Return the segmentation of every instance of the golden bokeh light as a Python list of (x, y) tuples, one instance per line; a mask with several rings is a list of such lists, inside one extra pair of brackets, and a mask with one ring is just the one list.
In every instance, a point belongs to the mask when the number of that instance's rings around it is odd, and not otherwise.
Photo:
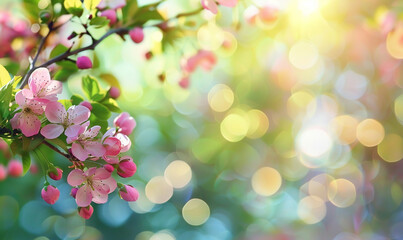
[(234, 94), (232, 90), (227, 85), (223, 84), (217, 84), (212, 88), (208, 94), (208, 102), (211, 109), (217, 112), (223, 112), (228, 110), (232, 105), (234, 101)]
[(394, 104), (394, 112), (396, 116), (396, 118), (401, 122), (399, 123), (403, 124), (403, 94), (400, 95), (400, 96), (395, 99)]
[(403, 22), (399, 22), (395, 28), (394, 30), (390, 31), (387, 37), (386, 43), (387, 49), (388, 51), (391, 56), (397, 59), (403, 59), (403, 46), (402, 42), (403, 34)]
[(189, 200), (184, 206), (182, 210), (182, 214), (185, 221), (189, 224), (194, 226), (198, 226), (201, 225), (207, 221), (210, 215), (210, 209), (206, 202), (202, 200), (197, 198), (192, 198), (194, 199)]
[(346, 144), (351, 144), (355, 142), (356, 140), (356, 131), (358, 124), (359, 123), (357, 119), (349, 115), (340, 115), (342, 116), (338, 116), (332, 120), (332, 127), (335, 134), (338, 138), (341, 143)]
[(152, 203), (161, 204), (166, 202), (172, 197), (173, 193), (173, 187), (168, 183), (167, 182), (164, 177), (160, 176), (159, 176), (152, 178), (147, 184), (145, 188), (145, 193), (147, 197)]
[(164, 174), (165, 180), (175, 188), (182, 188), (186, 186), (190, 181), (192, 177), (192, 171), (190, 167), (186, 162), (179, 160), (175, 160), (169, 164), (165, 170)]
[(247, 114), (249, 121), (249, 128), (247, 133), (247, 137), (249, 138), (256, 139), (262, 137), (267, 131), (269, 127), (269, 120), (265, 113), (264, 114), (261, 110), (253, 109), (249, 111), (248, 110)]
[(292, 65), (298, 69), (300, 69), (304, 70), (313, 67), (318, 60), (319, 56), (316, 46), (310, 43), (301, 41), (294, 44), (290, 50), (289, 55), (289, 60)]
[(328, 190), (328, 200), (336, 206), (341, 208), (345, 208), (350, 206), (355, 202), (356, 196), (356, 189), (354, 184), (348, 180), (344, 179), (340, 178), (342, 179), (336, 179), (331, 182), (330, 182)]
[(326, 214), (326, 206), (324, 202), (321, 198), (314, 196), (308, 196), (302, 199), (301, 199), (298, 205), (298, 208), (297, 212), (300, 219), (307, 224), (314, 224), (319, 222), (325, 218)]
[(216, 50), (221, 47), (225, 39), (225, 36), (224, 31), (213, 22), (208, 22), (210, 23), (206, 24), (199, 29), (197, 33), (198, 41), (201, 47), (202, 48), (206, 50)]
[(163, 231), (160, 231), (152, 235), (149, 239), (150, 240), (174, 240), (176, 239), (174, 235), (170, 232), (165, 230), (161, 230)]
[(308, 156), (317, 158), (328, 152), (332, 147), (333, 143), (332, 139), (328, 133), (324, 129), (317, 127), (313, 127), (311, 128), (303, 129), (298, 135), (296, 141), (296, 145), (299, 151)]
[(387, 162), (396, 162), (402, 159), (403, 157), (403, 141), (401, 137), (399, 135), (395, 134), (390, 134), (386, 135), (382, 142), (377, 146), (377, 151), (380, 157)]
[(356, 132), (356, 136), (360, 143), (367, 147), (372, 147), (378, 145), (383, 139), (385, 134), (383, 126), (376, 120), (374, 119), (366, 119), (364, 120), (358, 124)]
[(237, 142), (243, 139), (246, 135), (248, 131), (249, 125), (248, 119), (245, 118), (245, 117), (238, 113), (232, 113), (228, 115), (227, 115), (221, 123), (220, 128), (222, 136), (227, 140), (231, 142)]
[(262, 167), (255, 172), (251, 180), (252, 187), (255, 192), (260, 195), (265, 196), (270, 196), (276, 193), (279, 189), (281, 187), (282, 179), (280, 174), (276, 169), (268, 167)]
[(325, 202), (329, 201), (328, 200), (328, 193), (329, 185), (334, 179), (333, 177), (327, 174), (321, 174), (312, 178), (308, 183), (308, 191), (311, 196), (316, 196), (320, 198)]

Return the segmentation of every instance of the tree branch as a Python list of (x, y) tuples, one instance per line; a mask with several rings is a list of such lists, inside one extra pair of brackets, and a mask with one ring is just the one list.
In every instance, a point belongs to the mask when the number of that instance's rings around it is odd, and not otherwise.
[(59, 149), (48, 142), (47, 141), (43, 141), (42, 143), (50, 148), (61, 155), (68, 159), (70, 159), (70, 155), (62, 152), (62, 151), (59, 150)]

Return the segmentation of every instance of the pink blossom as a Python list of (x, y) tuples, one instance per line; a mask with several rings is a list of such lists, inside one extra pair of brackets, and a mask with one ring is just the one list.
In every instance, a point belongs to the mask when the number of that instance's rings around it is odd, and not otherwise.
[(81, 217), (85, 219), (89, 219), (92, 215), (94, 210), (92, 206), (90, 205), (86, 207), (82, 207), (78, 208), (78, 212)]
[(15, 98), (17, 103), (22, 111), (15, 114), (11, 121), (11, 125), (13, 129), (20, 129), (25, 136), (28, 137), (38, 134), (41, 126), (41, 122), (37, 116), (40, 115), (44, 112), (43, 104), (41, 102), (31, 99), (24, 97), (23, 90), (16, 93)]
[(142, 42), (144, 38), (144, 34), (143, 29), (139, 27), (137, 27), (133, 28), (133, 29), (129, 31), (129, 34), (133, 42), (137, 43), (141, 43)]
[(115, 22), (116, 24), (117, 18), (115, 10), (109, 9), (108, 10), (102, 11), (100, 15), (100, 16), (107, 17), (105, 18), (109, 19), (109, 25), (113, 25)]
[(112, 9), (116, 9), (124, 7), (126, 4), (126, 0), (102, 0), (98, 5), (97, 7), (100, 9), (104, 9), (107, 8)]
[[(201, 3), (204, 9), (208, 10), (214, 14), (217, 14), (218, 10), (218, 6), (217, 5), (216, 0), (201, 0)], [(235, 7), (238, 1), (239, 0), (217, 0), (218, 4), (228, 7)]]
[(91, 111), (92, 110), (92, 106), (90, 102), (86, 101), (83, 101), (78, 105), (83, 106), (87, 108)]
[(70, 194), (73, 198), (76, 198), (76, 193), (77, 195), (78, 188), (72, 188)]
[(84, 161), (91, 155), (95, 157), (100, 157), (104, 155), (106, 151), (104, 147), (101, 142), (94, 138), (98, 135), (101, 126), (95, 126), (89, 129), (88, 128), (89, 123), (88, 121), (81, 126), (76, 136), (67, 136), (67, 143), (72, 143), (72, 147), (71, 149), (72, 153), (75, 157), (81, 161)]
[(52, 80), (51, 79), (49, 71), (47, 68), (38, 68), (30, 75), (28, 83), (29, 89), (23, 89), (22, 92), (25, 97), (29, 99), (33, 99), (40, 102), (46, 103), (50, 101), (57, 101), (57, 94), (60, 94), (62, 91), (62, 84), (60, 81)]
[(48, 174), (50, 178), (57, 181), (61, 179), (62, 178), (63, 170), (62, 170), (59, 168), (55, 168), (54, 171), (50, 171)]
[(118, 175), (124, 178), (126, 178), (130, 177), (134, 175), (137, 169), (136, 165), (133, 161), (133, 159), (129, 156), (124, 156), (126, 157), (122, 157), (121, 161), (119, 163), (117, 171)]
[(104, 146), (106, 150), (105, 155), (108, 156), (115, 156), (119, 154), (121, 150), (122, 149), (120, 140), (118, 138), (114, 137), (107, 137), (103, 142)]
[(111, 98), (116, 99), (120, 96), (121, 92), (120, 92), (119, 88), (115, 87), (111, 87), (109, 91), (109, 94)]
[(194, 56), (190, 57), (182, 67), (183, 69), (189, 73), (194, 72), (198, 66), (199, 66), (204, 69), (204, 70), (209, 71), (213, 68), (217, 61), (215, 56), (213, 52), (204, 50), (199, 50)]
[(124, 186), (119, 192), (120, 197), (126, 201), (136, 201), (138, 199), (139, 195), (138, 191), (133, 186), (129, 185), (124, 185)]
[(70, 137), (76, 136), (81, 127), (80, 123), (81, 124), (89, 118), (90, 114), (90, 110), (83, 106), (72, 106), (66, 111), (64, 106), (58, 102), (49, 102), (46, 107), (45, 114), (47, 118), (51, 123), (45, 126), (41, 129), (41, 133), (45, 138), (49, 139), (53, 139), (59, 137), (65, 130), (65, 135)]
[(4, 166), (5, 165), (0, 164), (0, 181), (4, 180), (4, 178), (5, 180), (7, 176), (7, 172)]
[(77, 67), (80, 69), (89, 69), (93, 67), (92, 62), (90, 58), (86, 56), (81, 56), (77, 58), (76, 63)]
[[(116, 128), (111, 128), (103, 135), (102, 140), (102, 142), (103, 140), (109, 137), (113, 137), (117, 138), (120, 142), (121, 149), (120, 152), (126, 152), (130, 149), (131, 145), (131, 141), (129, 137), (127, 135), (123, 134), (115, 129)], [(124, 132), (126, 132), (125, 130)]]
[(129, 113), (125, 112), (122, 113), (114, 119), (114, 125), (118, 128), (118, 132), (126, 135), (130, 135), (135, 127), (136, 126), (136, 122), (133, 117), (131, 117)]
[(10, 176), (17, 177), (21, 176), (23, 172), (23, 167), (21, 162), (17, 160), (13, 159), (15, 160), (11, 160), (8, 165), (8, 173)]
[(43, 188), (41, 192), (41, 197), (42, 195), (43, 200), (49, 204), (53, 204), (58, 200), (60, 195), (60, 191), (55, 187), (51, 185), (48, 185)]
[(90, 205), (91, 201), (100, 204), (107, 202), (108, 194), (112, 192), (116, 189), (117, 185), (116, 181), (111, 177), (111, 173), (103, 168), (97, 168), (93, 167), (84, 172), (80, 169), (76, 169), (70, 172), (68, 176), (67, 181), (71, 186), (78, 186), (82, 185), (78, 190), (76, 194), (76, 202), (79, 207), (85, 207)]
[(114, 167), (110, 164), (106, 164), (103, 166), (104, 168), (105, 169), (109, 172), (113, 172), (114, 171)]

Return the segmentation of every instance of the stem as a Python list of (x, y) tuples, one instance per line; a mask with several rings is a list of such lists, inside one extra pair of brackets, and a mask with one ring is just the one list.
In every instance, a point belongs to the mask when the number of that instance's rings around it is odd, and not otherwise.
[(56, 152), (68, 159), (70, 159), (70, 155), (65, 153), (64, 153), (54, 146), (48, 142), (47, 141), (43, 141), (43, 144), (47, 146)]

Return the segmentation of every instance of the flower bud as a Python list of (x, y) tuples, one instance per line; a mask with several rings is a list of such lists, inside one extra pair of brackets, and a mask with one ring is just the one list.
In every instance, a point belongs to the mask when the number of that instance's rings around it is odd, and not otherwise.
[(124, 185), (124, 187), (119, 190), (119, 194), (122, 199), (126, 201), (136, 201), (138, 199), (139, 195), (138, 191), (133, 186), (129, 185)]
[(76, 193), (77, 195), (78, 188), (72, 188), (70, 194), (73, 198), (76, 198)]
[(189, 87), (189, 78), (187, 77), (182, 78), (179, 82), (179, 86), (185, 89)]
[(125, 135), (130, 135), (135, 127), (136, 126), (136, 122), (133, 117), (132, 117), (126, 112), (124, 112), (122, 113), (114, 119), (114, 124), (119, 128), (119, 132)]
[(0, 164), (0, 181), (4, 180), (4, 178), (5, 180), (7, 176), (7, 172), (4, 166), (5, 165)]
[(38, 166), (35, 164), (31, 164), (30, 169), (29, 169), (32, 174), (37, 174), (38, 172)]
[(88, 69), (92, 68), (92, 63), (90, 58), (86, 56), (81, 56), (77, 58), (76, 64), (79, 69)]
[(4, 156), (7, 159), (11, 158), (11, 153), (8, 145), (1, 137), (0, 139), (0, 151)]
[(137, 43), (141, 43), (142, 42), (144, 38), (144, 34), (143, 29), (139, 27), (137, 27), (133, 28), (133, 29), (129, 31), (129, 34), (133, 42)]
[(92, 215), (94, 210), (92, 206), (90, 205), (86, 207), (80, 207), (78, 208), (78, 212), (81, 217), (85, 219), (89, 219)]
[(70, 40), (76, 37), (77, 35), (77, 33), (76, 32), (72, 32), (67, 38), (69, 40)]
[(53, 204), (58, 200), (60, 195), (60, 191), (55, 187), (51, 185), (48, 185), (43, 188), (41, 192), (41, 197), (42, 195), (43, 200), (49, 204)]
[(56, 181), (61, 179), (62, 177), (63, 172), (60, 168), (57, 168), (53, 169), (53, 171), (48, 172), (48, 176), (54, 180), (56, 180)]
[(114, 167), (110, 164), (106, 164), (102, 167), (105, 167), (103, 168), (109, 172), (113, 172), (114, 171)]
[(105, 17), (108, 19), (109, 19), (109, 25), (112, 25), (116, 23), (117, 19), (116, 12), (114, 10), (110, 9), (104, 11), (102, 11), (100, 15), (100, 16)]
[(122, 177), (123, 178), (127, 178), (133, 176), (137, 169), (136, 165), (133, 161), (131, 157), (127, 156), (123, 158), (125, 159), (119, 162), (119, 165), (117, 171), (118, 175)]
[(109, 91), (109, 94), (111, 98), (116, 99), (120, 96), (121, 92), (120, 92), (119, 88), (115, 87), (111, 87)]
[(13, 177), (17, 177), (21, 176), (23, 172), (23, 168), (22, 163), (17, 160), (11, 160), (8, 165), (8, 174)]
[(92, 106), (90, 102), (86, 101), (82, 101), (79, 105), (83, 106), (87, 108), (91, 111), (92, 110)]
[(104, 146), (106, 151), (105, 154), (107, 156), (115, 156), (119, 154), (122, 148), (121, 146), (121, 142), (118, 138), (114, 137), (109, 137), (105, 139), (103, 143)]
[(147, 51), (149, 52), (145, 53), (145, 56), (146, 60), (150, 60), (151, 59), (153, 55), (151, 51)]
[(43, 23), (48, 23), (51, 19), (51, 13), (49, 11), (45, 10), (46, 11), (41, 11), (39, 14), (39, 16), (42, 24)]

